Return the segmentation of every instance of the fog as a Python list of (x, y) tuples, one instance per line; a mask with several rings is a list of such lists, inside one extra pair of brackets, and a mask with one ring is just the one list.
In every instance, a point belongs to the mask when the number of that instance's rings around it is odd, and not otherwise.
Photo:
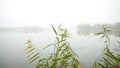
[(119, 6), (120, 1), (118, 0), (83, 0), (85, 1), (81, 0), (62, 0), (58, 1), (54, 0), (0, 0), (0, 27), (15, 26), (40, 26), (49, 27), (51, 23), (52, 24), (57, 25), (59, 23), (64, 23), (64, 25), (69, 25), (71, 28), (71, 25), (75, 25), (81, 23), (88, 23), (92, 24), (97, 23), (110, 23), (119, 22), (120, 20), (120, 4)]
[[(72, 38), (68, 40), (70, 42), (71, 46), (79, 56), (79, 61), (83, 64), (85, 68), (90, 68), (91, 66), (101, 53), (104, 47), (104, 43), (103, 41), (99, 41), (100, 37), (101, 36), (96, 36), (95, 33), (102, 30), (102, 25), (110, 25), (109, 26), (105, 26), (109, 29), (113, 30), (113, 33), (109, 34), (110, 38), (113, 38), (109, 41), (111, 41), (111, 45), (116, 45), (116, 41), (120, 39), (120, 33), (119, 29), (120, 27), (119, 25), (115, 25), (116, 23), (119, 24), (120, 22), (120, 0), (59, 0), (61, 1), (55, 0), (0, 0), (0, 55), (0, 68), (35, 68), (35, 63), (31, 64), (28, 63), (27, 55), (24, 50), (25, 46), (26, 40), (31, 39), (35, 47), (39, 49), (40, 50), (47, 45), (55, 40), (55, 35), (52, 30), (51, 25), (52, 23), (56, 28), (60, 24), (62, 23), (64, 27), (68, 29), (72, 35)], [(46, 51), (45, 54), (51, 50), (49, 48), (49, 51)], [(112, 48), (116, 46), (111, 46)], [(101, 28), (96, 28), (99, 27)]]

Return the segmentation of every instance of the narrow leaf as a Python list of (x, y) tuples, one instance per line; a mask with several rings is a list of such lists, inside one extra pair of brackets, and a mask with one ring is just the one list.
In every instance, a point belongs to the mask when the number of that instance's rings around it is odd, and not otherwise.
[(55, 29), (53, 25), (52, 26), (53, 30), (57, 36), (57, 31)]

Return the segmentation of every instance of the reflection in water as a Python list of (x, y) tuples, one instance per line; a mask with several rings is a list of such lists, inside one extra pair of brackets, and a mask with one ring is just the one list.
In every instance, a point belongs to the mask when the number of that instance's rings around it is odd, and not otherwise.
[(116, 24), (96, 24), (93, 26), (92, 26), (89, 24), (82, 24), (84, 25), (79, 24), (77, 27), (77, 34), (80, 35), (84, 35), (84, 36), (88, 35), (95, 34), (102, 31), (103, 30), (102, 26), (104, 25), (105, 27), (106, 28), (110, 30), (111, 30), (113, 31), (108, 34), (109, 35), (113, 35), (117, 37), (120, 37), (120, 29), (119, 31), (120, 27), (120, 23), (114, 23)]

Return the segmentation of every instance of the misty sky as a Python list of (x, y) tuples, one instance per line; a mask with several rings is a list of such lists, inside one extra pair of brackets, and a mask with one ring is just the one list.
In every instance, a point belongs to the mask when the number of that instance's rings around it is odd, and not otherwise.
[(49, 24), (57, 24), (62, 23), (66, 25), (73, 25), (81, 23), (92, 23), (90, 24), (97, 23), (109, 23), (120, 22), (120, 0), (0, 0), (0, 27), (20, 26), (44, 26), (46, 27), (51, 25)]

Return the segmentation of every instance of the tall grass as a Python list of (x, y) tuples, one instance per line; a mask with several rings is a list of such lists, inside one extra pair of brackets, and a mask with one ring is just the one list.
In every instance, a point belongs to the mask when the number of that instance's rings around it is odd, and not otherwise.
[[(62, 28), (62, 25), (61, 25), (56, 29), (52, 24), (52, 28), (56, 36), (55, 39), (55, 43), (50, 44), (43, 48), (42, 51), (37, 50), (33, 45), (30, 39), (28, 40), (27, 41), (27, 45), (25, 49), (26, 53), (28, 53), (28, 59), (31, 64), (33, 61), (37, 61), (36, 68), (83, 68), (82, 64), (79, 62), (77, 54), (75, 53), (71, 47), (69, 42), (67, 40), (71, 35), (66, 28)], [(97, 33), (96, 35), (101, 35), (101, 39), (99, 40), (105, 39), (104, 44), (105, 42), (105, 48), (103, 49), (103, 53), (99, 58), (98, 56), (98, 60), (95, 61), (95, 63), (92, 68), (120, 68), (120, 42), (118, 41), (119, 46), (112, 50), (110, 48), (110, 38), (108, 34), (109, 32), (113, 32), (112, 31), (107, 29), (103, 26), (103, 31)], [(43, 56), (41, 53), (45, 50), (47, 50), (45, 49), (51, 46), (54, 47), (53, 53), (52, 53), (48, 55)]]
[[(36, 52), (34, 47), (32, 46), (32, 42), (29, 40), (28, 39), (26, 50), (29, 55), (28, 57), (30, 62), (30, 63), (36, 60), (38, 60), (37, 63), (36, 68), (82, 68), (82, 66), (78, 59), (78, 58), (77, 54), (73, 51), (68, 41), (66, 40), (72, 35), (70, 34), (69, 34), (67, 29), (65, 28), (61, 28), (62, 25), (61, 25), (56, 29), (58, 29), (57, 31), (53, 25), (52, 24), (52, 28), (56, 36), (55, 43), (49, 45), (44, 48), (43, 49), (42, 51), (38, 52)], [(51, 46), (55, 47), (54, 48), (53, 54), (52, 52), (51, 54), (44, 56), (42, 56), (41, 53), (43, 51), (47, 48)]]
[[(105, 41), (105, 47), (103, 51), (104, 51), (102, 55), (101, 54), (101, 58), (100, 56), (99, 58), (95, 63), (93, 67), (94, 68), (120, 68), (120, 46), (116, 47), (114, 50), (110, 50), (110, 37), (108, 35), (109, 32), (111, 32), (111, 30), (107, 30), (103, 25), (103, 31), (96, 34), (97, 35), (102, 35), (101, 38), (102, 40), (104, 37)], [(119, 46), (120, 44), (120, 42), (118, 41)]]

